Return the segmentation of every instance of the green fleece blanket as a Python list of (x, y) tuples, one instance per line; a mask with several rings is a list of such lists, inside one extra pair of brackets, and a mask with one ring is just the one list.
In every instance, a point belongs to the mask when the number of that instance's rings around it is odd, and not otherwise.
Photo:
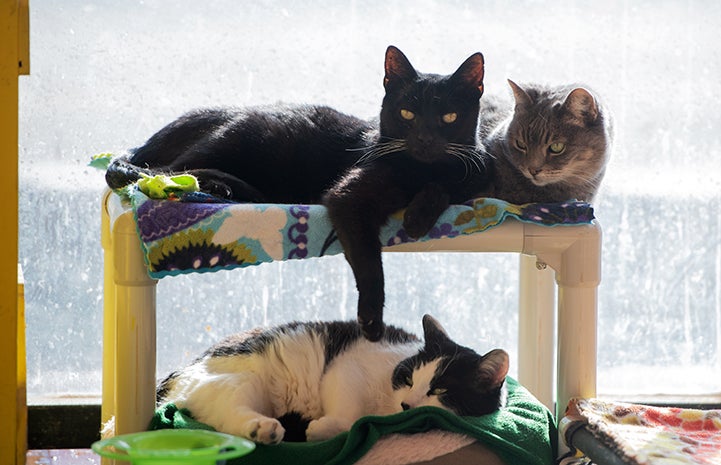
[[(465, 434), (474, 438), (490, 447), (509, 465), (552, 465), (556, 456), (557, 434), (555, 422), (550, 412), (524, 388), (511, 378), (507, 378), (508, 394), (507, 406), (495, 413), (479, 417), (460, 417), (445, 410), (433, 407), (420, 407), (389, 416), (370, 416), (359, 419), (350, 430), (326, 441), (313, 443), (284, 443), (274, 446), (259, 445), (252, 454), (230, 461), (228, 465), (266, 465), (270, 464), (323, 465), (352, 464), (361, 458), (381, 436), (396, 433), (417, 433), (438, 429)], [(180, 428), (213, 429), (193, 419), (191, 413), (170, 403), (157, 409), (149, 429)]]

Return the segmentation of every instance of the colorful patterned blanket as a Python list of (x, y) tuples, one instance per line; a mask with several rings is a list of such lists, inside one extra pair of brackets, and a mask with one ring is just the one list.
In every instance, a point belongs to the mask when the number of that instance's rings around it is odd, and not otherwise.
[[(565, 417), (560, 426), (562, 434), (572, 447), (574, 431), (580, 427), (588, 429), (605, 447), (610, 449), (623, 463), (637, 465), (721, 465), (721, 410), (704, 410), (656, 407), (591, 399), (571, 399)], [(595, 458), (595, 463), (603, 463)], [(584, 451), (587, 455), (591, 456), (590, 452)]]
[[(342, 253), (342, 249), (336, 238), (324, 207), (320, 205), (293, 205), (224, 203), (210, 196), (197, 192), (186, 193), (173, 200), (155, 200), (148, 197), (134, 185), (124, 191), (131, 203), (150, 276), (157, 279), (167, 276), (196, 272), (205, 272), (248, 266), (270, 261), (308, 258)], [(479, 198), (462, 205), (454, 205), (444, 212), (430, 232), (420, 241), (477, 233), (502, 223), (508, 218), (548, 226), (587, 224), (594, 219), (592, 207), (587, 203), (572, 201), (563, 203), (515, 205), (497, 199)], [(413, 241), (402, 228), (402, 211), (392, 216), (381, 232), (381, 242), (388, 246)]]

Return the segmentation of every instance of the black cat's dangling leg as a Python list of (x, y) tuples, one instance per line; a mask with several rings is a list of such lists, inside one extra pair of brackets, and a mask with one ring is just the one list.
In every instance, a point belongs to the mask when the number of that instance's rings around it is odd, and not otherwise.
[(382, 262), (382, 248), (379, 238), (381, 226), (386, 222), (389, 215), (403, 207), (407, 202), (406, 196), (392, 181), (392, 174), (384, 167), (376, 166), (372, 169), (368, 167), (350, 170), (342, 180), (329, 190), (323, 200), (338, 238), (343, 248), (345, 257), (353, 272), (359, 296), (357, 318), (365, 339), (376, 342), (382, 337), (384, 329), (383, 312), (385, 298), (384, 289), (384, 276)]
[(371, 341), (378, 341), (382, 337), (384, 330), (383, 313), (385, 297), (384, 288), (384, 277), (382, 263), (380, 242), (376, 245), (368, 245), (360, 248), (351, 246), (351, 251), (345, 255), (348, 262), (353, 270), (358, 294), (357, 320), (365, 338)]
[(381, 254), (381, 245), (378, 237), (380, 229), (380, 225), (368, 223), (369, 218), (364, 218), (360, 211), (343, 206), (339, 203), (328, 202), (328, 210), (338, 238), (343, 248), (345, 257), (353, 272), (358, 293), (357, 319), (365, 338), (371, 341), (377, 341), (383, 336), (384, 278)]

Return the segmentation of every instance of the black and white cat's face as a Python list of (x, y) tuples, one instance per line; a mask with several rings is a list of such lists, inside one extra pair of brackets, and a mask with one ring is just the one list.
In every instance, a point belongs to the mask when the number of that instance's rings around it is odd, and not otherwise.
[(392, 379), (395, 399), (403, 410), (423, 406), (435, 406), (450, 410), (461, 416), (478, 416), (494, 412), (505, 403), (504, 381), (509, 367), (508, 353), (500, 349), (496, 349), (482, 356), (470, 349), (454, 343), (435, 319), (425, 314), (423, 322), (425, 344), (419, 353), (403, 361), (395, 368)]
[(390, 45), (386, 52), (384, 85), (386, 92), (382, 106), (380, 121), (381, 142), (387, 144), (390, 153), (404, 151), (413, 158), (424, 163), (433, 163), (461, 157), (468, 151), (475, 147), (479, 102), (483, 89), (484, 61), (480, 52), (471, 56), (450, 76), (418, 73), (400, 50)]
[(606, 163), (607, 137), (596, 100), (588, 90), (580, 87), (558, 93), (540, 92), (532, 87), (524, 88), (509, 80), (515, 101), (515, 106), (513, 118), (509, 125), (506, 137), (509, 159), (521, 173), (534, 184), (538, 186), (545, 186), (559, 183), (580, 185), (597, 183)]

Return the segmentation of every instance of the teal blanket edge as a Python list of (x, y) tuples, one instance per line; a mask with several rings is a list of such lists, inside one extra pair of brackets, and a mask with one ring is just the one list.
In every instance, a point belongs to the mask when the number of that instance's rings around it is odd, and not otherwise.
[[(328, 256), (342, 253), (342, 248), (336, 238), (325, 207), (321, 205), (254, 204), (222, 203), (212, 198), (192, 194), (189, 201), (150, 199), (134, 185), (123, 192), (130, 200), (149, 275), (155, 279), (182, 274), (210, 272), (254, 265), (266, 262)], [(479, 233), (501, 224), (508, 218), (549, 227), (589, 224), (595, 219), (591, 204), (572, 200), (560, 203), (539, 203), (516, 205), (494, 198), (478, 198), (461, 205), (453, 205), (444, 212), (429, 233), (417, 241), (423, 241)], [(383, 246), (391, 246), (415, 241), (403, 230), (402, 211), (391, 216), (381, 231), (380, 239)]]
[[(433, 407), (422, 407), (388, 416), (370, 416), (359, 419), (349, 431), (326, 441), (314, 443), (284, 443), (274, 446), (259, 445), (254, 452), (246, 456), (229, 461), (228, 465), (252, 465), (290, 463), (297, 465), (329, 465), (352, 464), (361, 458), (381, 436), (396, 433), (412, 434), (437, 429), (466, 434), (487, 445), (498, 454), (505, 463), (517, 465), (553, 465), (557, 452), (557, 429), (552, 414), (522, 386), (510, 376), (506, 381), (508, 389), (508, 401), (506, 407), (494, 413), (479, 417), (460, 417), (445, 410)], [(167, 403), (157, 409), (150, 425), (150, 430), (176, 428), (213, 429), (209, 426), (194, 420), (190, 412)]]

